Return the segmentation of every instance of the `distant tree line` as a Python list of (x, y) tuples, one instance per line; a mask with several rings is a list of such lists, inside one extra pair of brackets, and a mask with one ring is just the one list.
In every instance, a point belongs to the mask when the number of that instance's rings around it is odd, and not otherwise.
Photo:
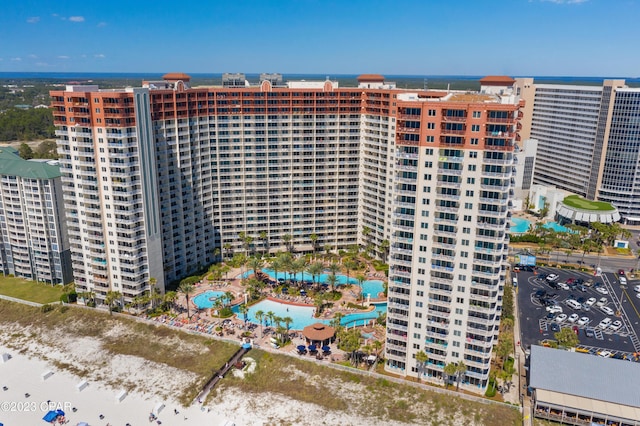
[(54, 137), (54, 132), (53, 117), (51, 111), (47, 108), (30, 109), (26, 110), (11, 108), (0, 113), (0, 141), (4, 142), (13, 141), (41, 140)]

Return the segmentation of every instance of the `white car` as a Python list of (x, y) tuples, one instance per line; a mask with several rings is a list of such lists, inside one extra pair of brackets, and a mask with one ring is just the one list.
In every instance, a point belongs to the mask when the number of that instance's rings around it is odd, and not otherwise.
[(582, 317), (577, 321), (577, 325), (582, 326), (588, 324), (590, 321), (591, 320), (587, 317)]
[(614, 315), (614, 310), (611, 308), (607, 306), (604, 306), (600, 308), (602, 312), (608, 315)]
[(601, 308), (607, 305), (608, 303), (608, 299), (604, 297), (602, 298), (600, 298), (596, 304), (597, 306)]
[(613, 331), (618, 331), (622, 326), (622, 322), (619, 320), (615, 320), (608, 328)]
[(595, 288), (595, 290), (599, 293), (604, 295), (608, 295), (609, 294), (608, 290), (604, 287), (602, 286), (600, 286)]
[(585, 304), (591, 307), (592, 306), (597, 302), (596, 298), (592, 297), (585, 302)]
[(556, 284), (558, 285), (557, 286), (561, 289), (565, 290), (569, 290), (570, 288), (566, 283), (560, 282)]
[(555, 322), (560, 323), (561, 323), (567, 319), (567, 315), (563, 313), (561, 314), (559, 314), (554, 320)]
[(579, 315), (575, 313), (573, 313), (567, 318), (567, 322), (568, 321), (572, 323), (576, 322), (579, 318)]
[(640, 293), (636, 293), (636, 297), (640, 299)]
[(633, 288), (635, 292), (640, 292), (640, 285), (635, 285), (637, 286), (633, 286), (635, 287)]
[(604, 350), (605, 351), (598, 352), (598, 356), (602, 357), (607, 358), (611, 357), (613, 354), (612, 352)]
[(607, 328), (611, 325), (612, 321), (611, 318), (609, 318), (607, 317), (600, 322), (597, 327), (603, 330)]
[(552, 282), (557, 281), (559, 278), (560, 277), (556, 274), (552, 274), (554, 273), (547, 275), (546, 280)]
[(555, 306), (548, 306), (546, 307), (546, 311), (552, 313), (562, 313), (563, 311), (562, 307), (557, 305), (553, 305)]

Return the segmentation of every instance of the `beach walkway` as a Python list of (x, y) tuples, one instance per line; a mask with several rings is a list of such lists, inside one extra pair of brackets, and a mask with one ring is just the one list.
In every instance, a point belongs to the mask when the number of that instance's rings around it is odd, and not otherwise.
[(193, 402), (192, 405), (197, 403), (202, 404), (209, 393), (215, 386), (236, 363), (240, 362), (245, 354), (251, 349), (251, 345), (248, 343), (244, 343), (235, 353), (223, 367), (216, 372), (214, 374), (201, 391)]

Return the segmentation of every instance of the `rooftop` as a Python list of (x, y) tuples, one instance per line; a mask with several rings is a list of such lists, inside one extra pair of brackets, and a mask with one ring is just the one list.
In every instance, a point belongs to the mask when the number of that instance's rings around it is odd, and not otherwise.
[(531, 388), (546, 390), (590, 399), (635, 407), (640, 407), (640, 394), (637, 390), (637, 386), (640, 381), (640, 365), (632, 362), (596, 356), (533, 345), (531, 349), (530, 362), (530, 384)]
[(583, 198), (578, 195), (571, 195), (564, 198), (563, 203), (569, 207), (571, 207), (582, 210), (603, 211), (611, 211), (616, 210), (610, 203), (598, 201), (594, 201), (588, 200)]
[(30, 161), (22, 159), (14, 148), (8, 147), (0, 147), (0, 175), (7, 176), (17, 176), (30, 179), (52, 179), (61, 176), (60, 169), (58, 166), (54, 166), (46, 162), (38, 161)]
[(516, 83), (514, 79), (508, 76), (487, 76), (480, 79), (480, 85), (505, 85), (510, 86)]

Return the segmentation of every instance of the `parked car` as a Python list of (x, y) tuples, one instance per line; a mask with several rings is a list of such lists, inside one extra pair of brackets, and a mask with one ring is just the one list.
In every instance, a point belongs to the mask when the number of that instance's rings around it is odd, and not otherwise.
[(608, 315), (614, 315), (614, 310), (611, 308), (607, 306), (604, 306), (600, 308), (602, 312), (603, 312)]
[(591, 297), (585, 302), (584, 303), (590, 306), (593, 306), (597, 301), (595, 297)]
[(637, 286), (633, 286), (635, 287), (633, 288), (635, 292), (640, 292), (640, 285), (635, 285)]
[(576, 279), (574, 278), (570, 278), (566, 280), (566, 284), (570, 285), (576, 282)]
[(579, 284), (584, 285), (586, 287), (590, 287), (592, 286), (594, 282), (593, 279), (589, 279), (587, 280), (580, 280)]
[(605, 350), (603, 351), (598, 352), (598, 356), (606, 358), (608, 358), (612, 356), (612, 352)]
[(583, 316), (577, 321), (577, 325), (582, 326), (583, 326), (589, 323), (590, 322), (590, 318)]
[(609, 293), (607, 289), (603, 286), (599, 286), (601, 287), (596, 287), (595, 291), (596, 290), (599, 293), (604, 295), (608, 295)]
[(560, 313), (564, 312), (563, 311), (562, 307), (557, 305), (552, 305), (554, 306), (548, 306), (546, 307), (546, 311), (553, 314)]
[(595, 337), (594, 329), (592, 328), (586, 328), (585, 331), (585, 336), (589, 338), (591, 338)]
[(575, 300), (571, 299), (567, 299), (565, 303), (567, 306), (575, 310), (577, 310), (581, 309), (582, 305)]
[(627, 285), (627, 281), (626, 277), (622, 276), (620, 276), (619, 279), (620, 285)]
[(579, 318), (579, 315), (575, 313), (572, 313), (567, 319), (567, 321), (572, 323), (576, 322)]
[(561, 323), (563, 322), (567, 319), (567, 315), (563, 313), (561, 314), (560, 314), (553, 320), (557, 323)]
[(556, 332), (560, 331), (561, 327), (556, 323), (552, 323), (550, 326), (550, 328), (552, 332)]
[(560, 275), (554, 274), (553, 273), (546, 276), (545, 279), (550, 282), (554, 282), (558, 280)]
[(607, 305), (608, 303), (608, 299), (605, 297), (601, 297), (596, 304), (598, 307), (602, 308), (602, 307)]
[(619, 320), (615, 320), (610, 326), (609, 324), (609, 329), (613, 331), (618, 331), (622, 326), (623, 325), (621, 321)]
[(612, 321), (611, 318), (607, 317), (608, 318), (604, 318), (598, 325), (598, 328), (603, 330), (607, 328), (611, 325)]
[(560, 289), (567, 290), (567, 292), (570, 288), (568, 284), (560, 282), (556, 283), (557, 287), (562, 288)]
[(621, 268), (618, 272), (618, 273), (620, 276), (624, 276), (625, 274), (624, 270), (622, 269)]

